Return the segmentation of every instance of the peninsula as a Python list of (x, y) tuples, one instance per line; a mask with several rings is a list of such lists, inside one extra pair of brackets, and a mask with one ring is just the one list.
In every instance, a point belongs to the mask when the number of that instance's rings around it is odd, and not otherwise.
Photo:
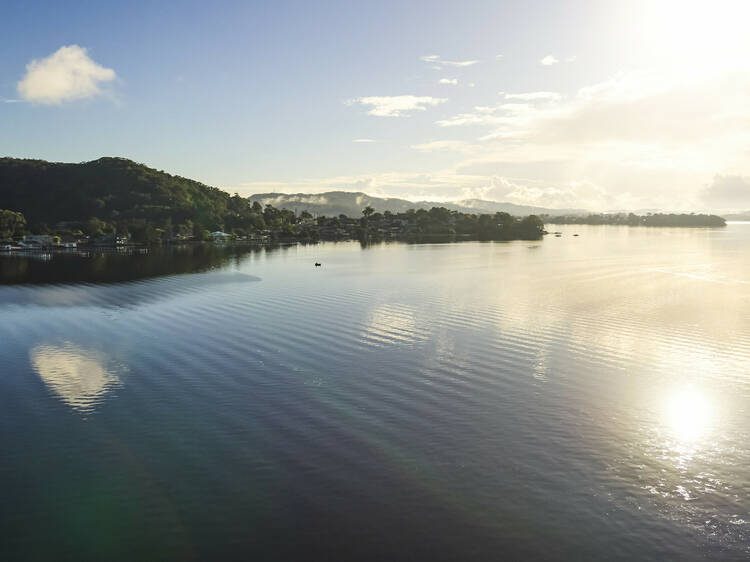
[(2, 158), (0, 164), (0, 213), (0, 241), (6, 245), (23, 242), (30, 246), (46, 246), (92, 244), (104, 245), (181, 243), (190, 241), (233, 240), (256, 242), (305, 241), (357, 239), (362, 240), (487, 240), (540, 239), (544, 232), (544, 224), (536, 214), (520, 218), (504, 212), (485, 214), (465, 213), (441, 207), (410, 209), (403, 212), (378, 212), (370, 205), (361, 210), (361, 216), (315, 216), (307, 210), (282, 209), (185, 178), (169, 174), (123, 158), (104, 158), (79, 164), (55, 163), (38, 160)]

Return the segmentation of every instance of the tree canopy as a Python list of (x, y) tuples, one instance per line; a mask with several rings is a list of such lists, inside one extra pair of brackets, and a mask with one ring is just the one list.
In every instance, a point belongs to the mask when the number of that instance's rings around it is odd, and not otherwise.
[(405, 211), (397, 214), (376, 212), (372, 206), (366, 204), (359, 219), (340, 215), (336, 217), (315, 217), (304, 208), (299, 215), (291, 210), (267, 205), (189, 179), (159, 171), (123, 158), (105, 158), (78, 164), (52, 163), (39, 160), (0, 158), (0, 208), (10, 209), (0, 219), (0, 234), (8, 238), (19, 235), (25, 228), (36, 233), (81, 233), (95, 237), (127, 234), (132, 242), (152, 244), (167, 240), (205, 240), (211, 238), (211, 232), (220, 231), (242, 237), (262, 233), (262, 237), (279, 240), (421, 238), (433, 236), (470, 238), (485, 240), (539, 239), (543, 234), (543, 222), (533, 214), (521, 220), (503, 212), (492, 214), (469, 214), (441, 207)]
[(668, 214), (658, 213), (643, 215), (639, 215), (632, 213), (601, 213), (599, 214), (550, 216), (542, 215), (546, 221), (553, 224), (573, 224), (606, 225), (649, 226), (701, 227), (707, 227), (726, 226), (726, 222), (721, 216), (704, 214)]

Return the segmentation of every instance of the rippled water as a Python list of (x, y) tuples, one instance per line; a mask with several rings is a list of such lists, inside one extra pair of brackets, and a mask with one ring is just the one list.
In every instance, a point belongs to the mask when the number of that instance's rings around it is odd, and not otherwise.
[[(750, 551), (750, 225), (732, 224), (717, 230), (566, 226), (562, 237), (533, 242), (373, 246), (345, 243), (231, 254), (230, 258), (174, 271), (199, 271), (123, 282), (0, 286), (0, 483), (0, 560), (314, 559), (435, 560), (560, 559), (661, 559), (746, 558)], [(0, 268), (19, 270), (18, 258), (0, 258)]]

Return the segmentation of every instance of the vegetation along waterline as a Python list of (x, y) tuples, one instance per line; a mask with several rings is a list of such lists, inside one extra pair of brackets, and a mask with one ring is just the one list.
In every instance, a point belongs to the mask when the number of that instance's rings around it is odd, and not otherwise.
[(192, 180), (168, 174), (122, 158), (105, 158), (79, 164), (51, 163), (46, 161), (0, 158), (0, 209), (5, 209), (0, 218), (0, 238), (6, 245), (24, 241), (27, 245), (47, 246), (88, 244), (113, 245), (237, 239), (256, 242), (358, 239), (396, 239), (419, 240), (434, 237), (487, 240), (540, 239), (544, 229), (542, 221), (533, 215), (518, 219), (507, 213), (483, 214), (462, 213), (441, 207), (413, 210), (400, 213), (377, 212), (371, 207), (364, 207), (361, 217), (337, 216), (314, 216), (308, 211), (296, 212), (254, 202)]
[(645, 215), (640, 215), (632, 213), (600, 213), (598, 214), (572, 215), (564, 215), (554, 216), (542, 215), (543, 220), (552, 224), (614, 225), (668, 227), (718, 227), (727, 226), (724, 218), (712, 214), (680, 213), (682, 214), (649, 213)]
[(388, 240), (426, 241), (447, 240), (536, 240), (544, 234), (544, 221), (555, 224), (611, 224), (635, 226), (725, 226), (722, 217), (703, 214), (650, 214), (642, 216), (631, 213), (515, 217), (506, 212), (468, 213), (441, 207), (411, 209), (401, 212), (379, 212), (367, 205), (362, 211), (362, 217), (314, 215), (307, 210), (289, 210), (228, 193), (193, 180), (169, 174), (123, 158), (104, 158), (79, 164), (53, 163), (40, 160), (1, 158), (0, 163), (0, 243), (3, 249), (70, 248), (81, 246), (155, 245), (193, 241), (220, 241), (237, 240), (258, 243), (355, 239), (367, 241)]

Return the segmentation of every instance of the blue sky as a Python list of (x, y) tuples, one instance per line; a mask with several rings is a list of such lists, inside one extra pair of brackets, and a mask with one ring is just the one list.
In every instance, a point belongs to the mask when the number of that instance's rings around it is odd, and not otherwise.
[(571, 2), (65, 2), (4, 2), (0, 30), (4, 52), (0, 62), (0, 155), (77, 162), (115, 154), (244, 194), (261, 191), (312, 192), (341, 189), (417, 199), (462, 199), (474, 197), (556, 206), (583, 206), (594, 209), (637, 208), (750, 208), (748, 42), (742, 23), (750, 14), (744, 2), (592, 1)]

